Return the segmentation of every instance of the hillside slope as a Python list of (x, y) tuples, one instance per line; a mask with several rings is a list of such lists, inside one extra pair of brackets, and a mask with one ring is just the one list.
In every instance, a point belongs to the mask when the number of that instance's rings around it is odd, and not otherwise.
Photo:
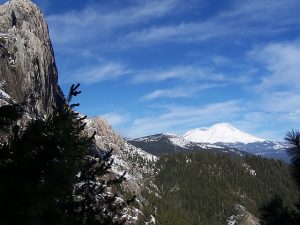
[[(286, 164), (279, 161), (261, 158), (256, 156), (238, 157), (233, 158), (225, 154), (216, 154), (209, 152), (196, 152), (192, 153), (182, 153), (162, 156), (157, 163), (158, 176), (155, 180), (160, 192), (160, 198), (155, 201), (159, 202), (157, 219), (158, 224), (171, 225), (188, 225), (192, 224), (211, 225), (227, 224), (227, 221), (240, 221), (232, 224), (246, 225), (256, 223), (249, 223), (248, 217), (252, 214), (256, 217), (260, 217), (260, 208), (267, 202), (275, 196), (280, 196), (284, 201), (287, 206), (292, 207), (299, 194), (296, 186), (289, 175), (290, 171)], [(237, 204), (245, 207), (248, 211), (244, 210), (243, 213), (234, 211)], [(257, 221), (252, 217), (252, 221)]]

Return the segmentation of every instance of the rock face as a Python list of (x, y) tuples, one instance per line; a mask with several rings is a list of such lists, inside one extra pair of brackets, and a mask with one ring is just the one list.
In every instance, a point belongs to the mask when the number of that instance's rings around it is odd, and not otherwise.
[(99, 117), (91, 118), (86, 120), (86, 131), (90, 137), (96, 131), (95, 139), (95, 143), (98, 149), (107, 150), (113, 149), (113, 153), (112, 157), (114, 160), (112, 167), (113, 172), (116, 174), (122, 175), (125, 170), (126, 174), (127, 181), (123, 183), (127, 186), (125, 188), (139, 197), (141, 197), (141, 189), (145, 184), (146, 178), (144, 177), (153, 175), (155, 163), (157, 161), (157, 157), (143, 150), (132, 145), (127, 142), (113, 130), (111, 126), (103, 119)]
[(36, 115), (43, 117), (50, 113), (53, 109), (52, 105), (57, 106), (63, 103), (64, 97), (57, 83), (58, 75), (54, 57), (52, 45), (49, 36), (47, 24), (42, 13), (36, 5), (29, 0), (13, 0), (6, 3), (0, 7), (0, 79), (1, 83), (0, 86), (2, 93), (0, 97), (5, 98), (4, 93), (8, 94), (11, 98), (20, 103), (25, 103), (30, 113)]
[(228, 220), (228, 225), (260, 225), (259, 219), (258, 219), (246, 210), (246, 208), (238, 204), (235, 207), (236, 215), (231, 216)]
[(90, 136), (96, 131), (95, 139), (95, 143), (98, 149), (106, 150), (113, 149), (113, 153), (112, 158), (114, 162), (112, 166), (112, 171), (115, 175), (119, 176), (126, 172), (126, 180), (122, 184), (122, 190), (128, 193), (134, 194), (137, 198), (136, 202), (138, 207), (129, 207), (125, 209), (125, 215), (128, 219), (126, 225), (136, 224), (138, 219), (149, 225), (155, 224), (151, 219), (153, 216), (148, 217), (142, 213), (142, 210), (148, 203), (147, 199), (143, 196), (143, 192), (145, 189), (149, 189), (153, 192), (158, 192), (158, 191), (153, 181), (155, 170), (155, 164), (157, 160), (157, 157), (146, 152), (139, 148), (135, 147), (127, 142), (113, 130), (111, 126), (103, 119), (99, 117), (85, 119), (86, 125), (86, 133)]

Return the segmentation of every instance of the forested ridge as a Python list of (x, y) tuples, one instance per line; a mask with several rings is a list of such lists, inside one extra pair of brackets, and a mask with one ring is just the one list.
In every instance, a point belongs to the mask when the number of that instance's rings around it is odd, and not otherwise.
[(165, 155), (161, 157), (157, 164), (158, 174), (156, 178), (156, 183), (160, 192), (160, 198), (151, 198), (157, 203), (157, 220), (159, 225), (188, 225), (199, 224), (203, 225), (226, 224), (228, 217), (234, 214), (234, 208), (236, 204), (240, 204), (257, 217), (260, 217), (261, 208), (268, 202), (275, 197), (283, 198), (283, 203), (288, 209), (294, 207), (299, 195), (296, 185), (290, 176), (290, 169), (284, 162), (254, 156), (250, 156), (238, 158), (234, 158), (227, 155), (207, 152), (197, 152), (197, 153)]

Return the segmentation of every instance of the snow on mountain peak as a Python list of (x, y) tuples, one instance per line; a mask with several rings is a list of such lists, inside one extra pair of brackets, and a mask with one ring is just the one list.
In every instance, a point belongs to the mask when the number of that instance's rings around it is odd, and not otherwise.
[(242, 131), (232, 126), (231, 124), (227, 123), (219, 123), (207, 128), (199, 128), (189, 131), (183, 135), (184, 138), (190, 141), (196, 142), (209, 143), (216, 143), (220, 142), (227, 143), (237, 143), (237, 142), (246, 144), (256, 142), (262, 142), (266, 140), (259, 138), (258, 138)]

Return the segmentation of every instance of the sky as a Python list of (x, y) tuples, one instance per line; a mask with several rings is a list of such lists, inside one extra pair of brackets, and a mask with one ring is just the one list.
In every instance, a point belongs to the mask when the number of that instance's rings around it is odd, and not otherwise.
[(48, 22), (59, 73), (59, 83), (66, 94), (72, 83), (80, 83), (82, 94), (74, 100), (80, 103), (79, 111), (90, 116), (101, 116), (107, 119), (114, 129), (124, 137), (136, 137), (165, 132), (181, 135), (191, 129), (210, 126), (220, 122), (227, 122), (240, 129), (262, 138), (274, 140), (282, 140), (288, 130), (300, 128), (300, 0), (294, 0), (175, 0), (63, 0), (35, 0), (34, 2), (41, 8)]

